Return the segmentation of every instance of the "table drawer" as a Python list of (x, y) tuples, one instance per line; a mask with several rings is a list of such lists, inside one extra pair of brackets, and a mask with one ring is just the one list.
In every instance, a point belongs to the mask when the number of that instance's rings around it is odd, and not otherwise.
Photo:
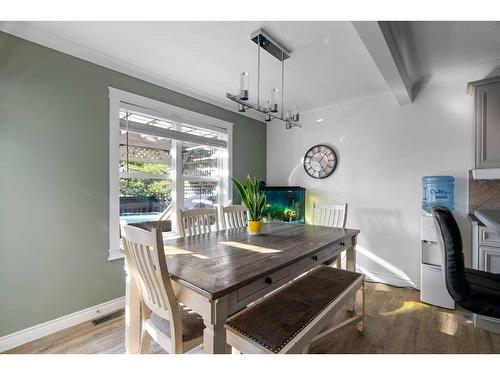
[(290, 275), (290, 268), (288, 266), (284, 268), (269, 274), (249, 284), (243, 286), (237, 290), (237, 301), (241, 301), (250, 296), (268, 287), (274, 283)]
[(492, 244), (500, 246), (500, 236), (499, 234), (484, 227), (480, 227), (479, 230), (479, 243), (482, 244)]
[(322, 264), (325, 260), (330, 259), (336, 253), (340, 253), (341, 250), (346, 249), (350, 246), (350, 242), (347, 240), (332, 245), (316, 252), (301, 260), (297, 264), (297, 270), (316, 264), (318, 265)]

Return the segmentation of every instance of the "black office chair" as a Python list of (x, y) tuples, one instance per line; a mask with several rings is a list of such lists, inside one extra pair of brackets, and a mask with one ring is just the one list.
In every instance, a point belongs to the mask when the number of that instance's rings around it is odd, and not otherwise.
[(461, 234), (455, 218), (449, 209), (445, 207), (433, 207), (432, 212), (435, 222), (442, 239), (442, 247), (444, 251), (445, 277), (446, 287), (452, 298), (459, 306), (474, 313), (496, 318), (500, 318), (500, 274), (476, 270), (465, 267)]

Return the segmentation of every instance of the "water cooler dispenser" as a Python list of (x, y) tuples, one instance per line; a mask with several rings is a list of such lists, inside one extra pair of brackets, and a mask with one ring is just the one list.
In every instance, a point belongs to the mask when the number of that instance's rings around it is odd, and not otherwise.
[(454, 208), (454, 178), (451, 176), (426, 176), (422, 178), (422, 208), (425, 212), (421, 217), (421, 239), (420, 243), (421, 255), (421, 263), (420, 267), (421, 273), (420, 298), (422, 302), (450, 309), (455, 309), (455, 304), (448, 292), (446, 288), (443, 269), (444, 265), (444, 255), (438, 244), (438, 236), (431, 212), (432, 207), (437, 206), (445, 206), (453, 210)]

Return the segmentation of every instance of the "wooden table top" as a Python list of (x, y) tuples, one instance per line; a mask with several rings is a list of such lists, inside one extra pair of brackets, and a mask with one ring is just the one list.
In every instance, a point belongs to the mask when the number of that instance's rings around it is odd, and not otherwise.
[(293, 263), (327, 246), (358, 234), (359, 230), (326, 227), (279, 222), (264, 224), (262, 232), (259, 236), (250, 236), (245, 228), (225, 230), (204, 235), (200, 235), (164, 241), (168, 269), (172, 278), (204, 294), (211, 299), (216, 299), (233, 291), (240, 287), (283, 267)]

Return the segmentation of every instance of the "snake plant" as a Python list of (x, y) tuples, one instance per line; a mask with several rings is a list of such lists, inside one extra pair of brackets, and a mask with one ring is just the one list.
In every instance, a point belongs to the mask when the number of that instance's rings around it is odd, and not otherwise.
[(248, 175), (244, 185), (236, 179), (231, 178), (241, 197), (242, 202), (248, 209), (251, 221), (260, 221), (262, 218), (262, 212), (266, 204), (266, 196), (259, 191), (259, 184), (257, 179), (253, 178)]

